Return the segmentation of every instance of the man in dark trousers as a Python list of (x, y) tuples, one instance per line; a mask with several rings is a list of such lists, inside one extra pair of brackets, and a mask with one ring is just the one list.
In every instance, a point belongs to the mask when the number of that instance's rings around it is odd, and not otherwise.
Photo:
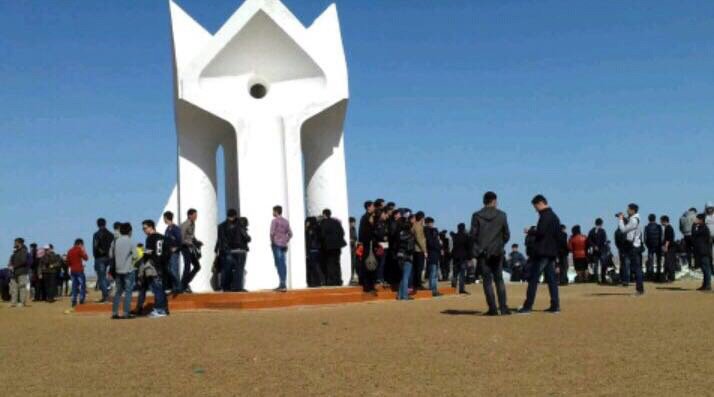
[(675, 276), (677, 255), (675, 243), (675, 232), (673, 227), (671, 226), (669, 217), (665, 215), (660, 217), (660, 222), (664, 229), (664, 234), (662, 246), (662, 250), (664, 255), (665, 267), (665, 271), (664, 282), (671, 282), (675, 281)]
[[(473, 214), (471, 224), (471, 236), (474, 242), (473, 255), (478, 261), (478, 265), (481, 269), (484, 293), (489, 309), (485, 315), (492, 316), (497, 316), (500, 309), (500, 314), (505, 315), (511, 314), (507, 304), (506, 288), (503, 278), (503, 263), (504, 245), (510, 240), (510, 233), (506, 213), (497, 209), (497, 194), (489, 191), (484, 194), (483, 201), (484, 207), (479, 211)], [(498, 309), (494, 297), (493, 284), (495, 284), (498, 297)]]
[(712, 290), (711, 284), (712, 270), (712, 235), (705, 223), (706, 218), (706, 214), (698, 214), (693, 224), (691, 236), (692, 248), (695, 256), (696, 262), (701, 268), (703, 273), (703, 285), (697, 290), (709, 292)]
[(438, 291), (439, 269), (439, 260), (441, 256), (441, 242), (439, 238), (439, 231), (434, 225), (434, 219), (426, 216), (424, 232), (426, 240), (427, 252), (427, 264), (428, 268), (427, 272), (429, 276), (429, 287), (432, 292), (432, 296), (437, 297), (443, 295)]
[(530, 272), (526, 300), (518, 313), (527, 314), (531, 312), (535, 301), (539, 278), (543, 272), (549, 288), (550, 298), (550, 307), (545, 311), (551, 313), (560, 313), (560, 304), (558, 292), (558, 281), (555, 272), (555, 266), (556, 258), (559, 252), (559, 237), (561, 221), (549, 206), (546, 198), (539, 194), (534, 197), (531, 202), (535, 209), (539, 214), (539, 221), (533, 234), (534, 238), (534, 260)]
[(321, 254), (325, 261), (326, 267), (326, 285), (331, 286), (341, 286), (343, 283), (341, 272), (341, 267), (340, 260), (342, 248), (346, 246), (345, 233), (341, 222), (333, 218), (330, 208), (323, 211), (323, 219), (320, 223), (320, 231), (322, 246), (322, 250)]
[[(568, 275), (569, 261), (569, 257), (568, 236), (567, 229), (566, 225), (561, 225), (560, 229), (559, 238), (559, 254), (557, 262), (558, 275), (559, 275), (558, 279), (559, 285), (563, 286), (567, 286), (569, 283)], [(586, 282), (589, 280), (583, 280)]]
[[(607, 258), (605, 257), (605, 253), (607, 241), (607, 235), (603, 227), (604, 221), (600, 218), (595, 219), (595, 226), (590, 231), (588, 235), (587, 242), (588, 251), (590, 252), (591, 261), (597, 281), (602, 284), (606, 284), (607, 262)], [(598, 270), (598, 266), (600, 269), (600, 279), (597, 278)]]
[[(648, 223), (644, 229), (644, 240), (647, 250), (646, 275), (645, 279), (651, 281), (662, 281), (662, 251), (663, 231), (661, 226), (657, 222), (656, 214), (650, 214), (648, 217)], [(654, 263), (655, 259), (657, 261), (656, 270), (656, 274)]]
[(94, 267), (97, 277), (97, 283), (102, 295), (102, 299), (97, 302), (100, 303), (104, 303), (108, 302), (109, 296), (107, 281), (107, 271), (109, 270), (111, 263), (111, 259), (109, 254), (114, 240), (114, 234), (106, 228), (106, 220), (103, 218), (99, 218), (97, 222), (98, 231), (93, 234), (93, 245)]
[(232, 291), (245, 292), (244, 285), (244, 280), (245, 266), (248, 249), (248, 243), (250, 243), (251, 239), (247, 232), (240, 224), (237, 211), (234, 209), (227, 210), (227, 220), (218, 226), (218, 231), (215, 251), (219, 256), (221, 263), (221, 286), (224, 292)]
[(363, 246), (363, 253), (359, 261), (358, 271), (359, 281), (363, 288), (364, 293), (365, 292), (376, 294), (376, 291), (374, 287), (376, 275), (376, 271), (371, 271), (366, 268), (365, 262), (369, 254), (369, 250), (373, 249), (374, 223), (375, 223), (374, 216), (375, 207), (373, 201), (368, 201), (364, 203), (365, 212), (360, 220), (358, 234), (358, 242)]

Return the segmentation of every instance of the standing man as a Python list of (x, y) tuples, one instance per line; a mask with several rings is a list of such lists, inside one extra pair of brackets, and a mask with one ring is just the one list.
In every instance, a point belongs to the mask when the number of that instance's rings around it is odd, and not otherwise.
[(343, 283), (341, 272), (341, 267), (340, 260), (342, 248), (346, 246), (345, 235), (341, 222), (332, 218), (332, 214), (330, 209), (325, 209), (322, 214), (324, 219), (319, 224), (323, 259), (326, 266), (326, 270), (325, 274), (327, 286), (341, 286)]
[(45, 254), (40, 260), (39, 265), (39, 273), (45, 293), (46, 300), (49, 304), (55, 302), (55, 298), (57, 293), (57, 274), (60, 270), (62, 265), (62, 260), (60, 256), (55, 253), (51, 245), (44, 246)]
[(282, 216), (283, 210), (281, 206), (275, 206), (273, 209), (273, 219), (271, 223), (270, 234), (271, 242), (275, 265), (279, 276), (279, 286), (274, 290), (278, 292), (286, 292), (287, 288), (286, 281), (287, 275), (286, 258), (289, 242), (293, 235), (288, 220)]
[[(591, 254), (591, 261), (596, 277), (596, 281), (602, 284), (606, 284), (607, 262), (606, 252), (607, 240), (607, 235), (603, 227), (603, 219), (597, 218), (595, 221), (595, 225), (588, 234), (587, 242), (588, 250)], [(598, 266), (600, 271), (600, 278), (597, 277), (598, 271)]]
[(685, 256), (688, 266), (692, 268), (692, 253), (691, 230), (696, 218), (697, 212), (696, 208), (691, 208), (684, 213), (680, 219), (680, 232), (683, 233), (685, 246), (684, 245)]
[(660, 221), (664, 229), (663, 238), (662, 249), (665, 259), (665, 273), (664, 282), (671, 282), (675, 281), (675, 276), (677, 255), (675, 245), (675, 232), (673, 227), (671, 226), (669, 217), (665, 215), (666, 216), (661, 216)]
[(181, 244), (182, 238), (180, 229), (174, 222), (174, 214), (168, 211), (163, 214), (163, 221), (167, 226), (165, 230), (164, 239), (164, 251), (168, 257), (169, 272), (171, 277), (172, 291), (174, 295), (181, 293), (181, 283), (179, 273), (179, 261), (181, 250)]
[(375, 207), (373, 201), (366, 201), (364, 204), (365, 211), (360, 220), (358, 234), (358, 242), (363, 248), (361, 257), (359, 261), (358, 272), (359, 282), (362, 286), (364, 292), (376, 294), (374, 286), (376, 278), (376, 270), (369, 270), (366, 266), (366, 262), (369, 255), (369, 251), (374, 249), (373, 244), (375, 220), (374, 217)]
[(160, 234), (156, 232), (155, 223), (151, 220), (144, 220), (142, 223), (142, 228), (146, 236), (144, 254), (139, 267), (138, 275), (139, 293), (137, 301), (136, 311), (137, 315), (143, 315), (143, 306), (147, 290), (151, 290), (154, 295), (154, 308), (148, 317), (165, 317), (168, 313), (168, 303), (162, 283), (162, 270), (161, 261), (163, 250), (163, 245), (164, 237)]
[(706, 214), (698, 214), (692, 229), (692, 243), (696, 261), (702, 269), (703, 275), (703, 285), (697, 290), (710, 292), (712, 289), (711, 285), (712, 269), (712, 237), (709, 229), (705, 223), (706, 218)]
[(107, 303), (109, 296), (107, 282), (107, 272), (111, 264), (111, 261), (109, 253), (115, 236), (106, 228), (106, 220), (103, 218), (98, 218), (97, 223), (98, 230), (93, 234), (93, 246), (94, 266), (97, 277), (97, 283), (103, 297), (97, 303)]
[(27, 286), (29, 282), (29, 275), (30, 267), (28, 250), (24, 243), (24, 239), (17, 237), (14, 241), (13, 251), (8, 266), (11, 270), (10, 291), (11, 296), (10, 307), (22, 307), (26, 305), (27, 297)]
[[(130, 319), (134, 317), (131, 314), (131, 302), (135, 279), (134, 263), (139, 259), (139, 255), (131, 238), (132, 228), (129, 223), (125, 223), (120, 226), (120, 237), (114, 242), (114, 249), (111, 254), (115, 262), (116, 272), (116, 289), (113, 300), (112, 311), (112, 319)], [(124, 297), (123, 302), (123, 307), (124, 317), (119, 317), (119, 306), (122, 300), (122, 296)]]
[(448, 237), (447, 230), (441, 230), (439, 234), (439, 238), (441, 246), (440, 255), (441, 281), (446, 281), (449, 279), (449, 275), (451, 266), (451, 242)]
[[(568, 276), (569, 260), (569, 248), (567, 228), (566, 225), (561, 225), (560, 229), (559, 240), (559, 254), (557, 262), (557, 270), (559, 285), (563, 286), (567, 286), (569, 282)], [(589, 281), (586, 277), (582, 282), (587, 282)], [(587, 270), (585, 273), (587, 274)]]
[(247, 226), (243, 227), (235, 209), (229, 209), (227, 212), (227, 220), (218, 226), (218, 236), (216, 246), (216, 251), (222, 263), (222, 269), (221, 282), (223, 291), (230, 291), (247, 292), (244, 288), (244, 276), (248, 250), (248, 245), (251, 239), (247, 232)]
[[(474, 242), (473, 253), (481, 269), (484, 293), (489, 309), (485, 316), (497, 316), (500, 310), (500, 315), (510, 315), (511, 313), (507, 305), (507, 300), (505, 284), (503, 278), (504, 245), (510, 240), (510, 234), (506, 213), (497, 209), (497, 195), (491, 191), (484, 193), (483, 200), (484, 207), (472, 215), (471, 228), (471, 236)], [(494, 298), (493, 283), (496, 287), (498, 298), (498, 310)]]
[(414, 253), (413, 264), (414, 275), (413, 276), (413, 285), (415, 290), (424, 290), (425, 288), (423, 284), (422, 273), (425, 267), (425, 262), (428, 256), (426, 242), (426, 238), (424, 232), (424, 221), (425, 215), (422, 211), (418, 211), (412, 219), (412, 232), (414, 235), (416, 242)]
[(357, 265), (356, 251), (357, 243), (357, 238), (356, 219), (353, 217), (349, 217), (349, 234), (350, 238), (351, 260), (351, 267), (350, 284), (355, 283), (357, 275), (356, 267)]
[(635, 271), (637, 295), (640, 296), (644, 294), (644, 290), (642, 266), (642, 240), (640, 228), (640, 218), (638, 212), (639, 208), (637, 204), (631, 203), (627, 209), (627, 217), (622, 213), (617, 214), (619, 221), (618, 229), (625, 235), (624, 247), (625, 253), (625, 263), (623, 286), (629, 286), (631, 271)]
[[(650, 214), (648, 217), (648, 223), (644, 230), (644, 235), (645, 245), (647, 249), (647, 260), (646, 267), (647, 271), (646, 278), (651, 281), (661, 281), (662, 277), (662, 251), (663, 231), (661, 226), (657, 222), (657, 218), (655, 214)], [(655, 259), (657, 261), (656, 272), (654, 263)]]
[[(79, 304), (84, 304), (86, 295), (86, 279), (84, 271), (84, 261), (88, 261), (88, 256), (85, 249), (83, 239), (76, 239), (72, 248), (67, 253), (67, 262), (72, 282), (71, 301), (71, 306), (74, 307), (77, 305), (78, 297), (79, 295)], [(112, 238), (113, 238), (112, 234), (107, 231)]]
[(187, 220), (181, 226), (182, 246), (181, 251), (184, 261), (184, 266), (181, 283), (183, 292), (188, 293), (192, 293), (190, 284), (201, 268), (199, 260), (200, 258), (200, 250), (202, 243), (195, 238), (195, 224), (197, 217), (197, 212), (194, 208), (187, 211)]
[[(705, 213), (706, 217), (705, 219), (705, 223), (711, 233), (714, 234), (714, 201), (709, 201), (705, 206)], [(712, 254), (714, 258), (714, 245), (712, 248)]]
[[(518, 313), (527, 314), (531, 312), (535, 301), (538, 284), (541, 274), (545, 272), (545, 278), (548, 284), (550, 296), (550, 307), (545, 311), (551, 313), (560, 313), (560, 305), (558, 287), (555, 271), (555, 263), (559, 250), (559, 231), (561, 223), (559, 218), (549, 206), (546, 198), (539, 194), (534, 197), (531, 202), (535, 209), (539, 214), (539, 220), (536, 228), (532, 231), (534, 259), (530, 270), (526, 301)], [(530, 230), (526, 230), (527, 235)]]
[(428, 216), (425, 220), (426, 225), (424, 229), (427, 249), (427, 262), (429, 278), (429, 287), (431, 290), (433, 297), (438, 297), (443, 295), (438, 291), (439, 272), (439, 260), (441, 256), (441, 242), (439, 238), (439, 230), (434, 226), (435, 220)]

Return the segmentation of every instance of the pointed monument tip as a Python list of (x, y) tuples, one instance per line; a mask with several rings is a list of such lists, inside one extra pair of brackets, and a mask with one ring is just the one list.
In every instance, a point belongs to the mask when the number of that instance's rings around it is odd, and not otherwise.
[(310, 30), (314, 28), (316, 29), (323, 24), (330, 22), (331, 23), (335, 23), (339, 24), (337, 12), (337, 7), (335, 3), (332, 3), (315, 19), (308, 29)]

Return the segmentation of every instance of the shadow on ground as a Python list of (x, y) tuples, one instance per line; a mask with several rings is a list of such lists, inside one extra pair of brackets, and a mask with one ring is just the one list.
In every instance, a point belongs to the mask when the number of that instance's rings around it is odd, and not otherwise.
[(478, 315), (482, 314), (482, 312), (474, 310), (462, 310), (448, 309), (443, 311), (442, 310), (441, 314), (457, 316), (459, 316), (464, 315), (462, 316), (471, 315)]

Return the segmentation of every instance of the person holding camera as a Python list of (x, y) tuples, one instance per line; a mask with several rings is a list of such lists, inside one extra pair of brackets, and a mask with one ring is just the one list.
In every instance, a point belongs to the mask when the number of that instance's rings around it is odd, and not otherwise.
[(637, 295), (644, 295), (644, 290), (642, 264), (642, 250), (643, 246), (642, 237), (642, 233), (640, 229), (640, 217), (638, 213), (639, 209), (637, 204), (632, 203), (628, 205), (627, 214), (619, 213), (616, 215), (619, 220), (618, 228), (625, 236), (624, 246), (625, 256), (623, 278), (623, 286), (628, 287), (632, 270), (635, 274)]
[[(485, 315), (491, 316), (504, 315), (510, 315), (511, 313), (507, 305), (507, 300), (505, 284), (503, 278), (503, 263), (504, 247), (510, 238), (510, 233), (506, 213), (497, 209), (497, 195), (491, 191), (484, 193), (483, 200), (484, 207), (479, 211), (473, 214), (471, 224), (471, 236), (473, 240), (474, 256), (477, 260), (481, 270), (484, 293), (489, 309)], [(495, 302), (493, 287), (495, 283), (498, 299), (498, 309)]]

